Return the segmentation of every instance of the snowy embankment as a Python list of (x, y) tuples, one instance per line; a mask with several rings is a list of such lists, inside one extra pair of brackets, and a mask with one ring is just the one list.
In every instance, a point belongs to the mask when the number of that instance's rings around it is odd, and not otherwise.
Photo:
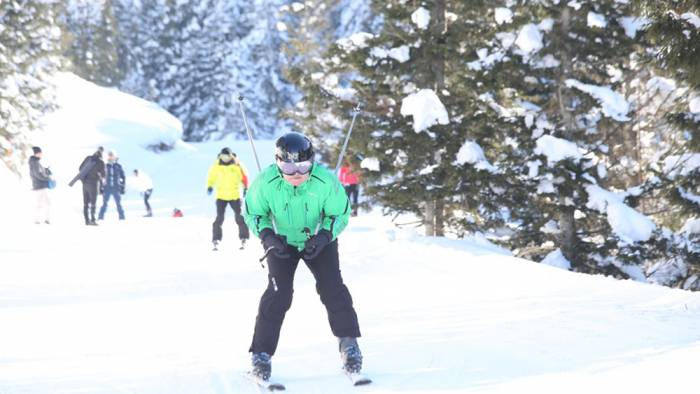
[[(58, 102), (61, 108), (46, 118), (46, 131), (36, 135), (33, 143), (43, 149), (42, 165), (50, 167), (57, 181), (57, 188), (52, 191), (52, 216), (54, 221), (67, 222), (82, 222), (82, 190), (79, 182), (72, 188), (66, 184), (77, 174), (79, 165), (86, 156), (95, 152), (98, 146), (103, 146), (106, 152), (115, 149), (128, 177), (135, 168), (144, 171), (153, 178), (155, 186), (152, 202), (157, 216), (169, 215), (175, 207), (183, 210), (185, 214), (210, 212), (210, 203), (201, 199), (206, 193), (206, 178), (208, 167), (214, 163), (221, 148), (227, 146), (237, 153), (252, 176), (257, 173), (249, 142), (229, 139), (199, 144), (188, 144), (181, 141), (182, 129), (179, 121), (155, 104), (110, 88), (105, 88), (83, 80), (72, 74), (62, 73), (56, 78)], [(27, 175), (20, 181), (2, 165), (0, 177), (3, 186), (3, 198), (10, 203), (0, 205), (0, 215), (6, 223), (20, 223), (32, 220), (33, 198), (30, 193), (31, 185)], [(128, 187), (124, 205), (133, 215), (140, 216), (144, 213), (139, 194)], [(272, 141), (257, 141), (257, 148), (263, 165), (271, 163)], [(168, 153), (157, 153), (152, 150), (154, 146), (168, 147)], [(29, 174), (26, 167), (23, 174)]]
[[(180, 394), (257, 393), (241, 375), (249, 366), (248, 352), (258, 300), (268, 279), (257, 261), (263, 249), (255, 239), (245, 251), (239, 251), (231, 214), (224, 225), (223, 251), (209, 251), (214, 198), (205, 196), (205, 174), (221, 146), (230, 144), (254, 173), (254, 163), (246, 141), (186, 145), (178, 142), (178, 126), (140, 128), (137, 124), (170, 124), (169, 116), (152, 107), (160, 115), (126, 122), (133, 105), (150, 105), (137, 99), (121, 97), (126, 101), (101, 114), (112, 120), (81, 124), (80, 116), (54, 137), (39, 141), (60, 182), (53, 194), (54, 221), (51, 226), (31, 224), (28, 187), (0, 178), (5, 194), (19, 200), (0, 224), (0, 394), (87, 393)], [(295, 393), (493, 393), (539, 392), (543, 393), (638, 392), (686, 391), (695, 385), (694, 362), (700, 355), (700, 294), (597, 276), (581, 275), (515, 258), (485, 242), (422, 237), (410, 230), (397, 230), (387, 219), (375, 213), (354, 218), (340, 238), (341, 265), (360, 319), (366, 371), (376, 382), (362, 389), (351, 388), (341, 373), (337, 349), (309, 272), (302, 264), (297, 273), (294, 302), (285, 322), (277, 355), (273, 358), (273, 375)], [(82, 226), (80, 184), (71, 189), (65, 185), (82, 158), (98, 145), (119, 150), (126, 169), (142, 168), (155, 178), (155, 219), (139, 218), (142, 207), (137, 195), (127, 195), (127, 221), (118, 222), (112, 205), (105, 221), (97, 228)], [(147, 135), (174, 136), (175, 150), (157, 155), (143, 148), (152, 141)], [(91, 93), (87, 100), (95, 103), (121, 93), (72, 79)], [(270, 141), (257, 145), (263, 159), (270, 160)], [(185, 211), (185, 218), (168, 217), (175, 205)], [(101, 127), (115, 121), (120, 127)]]

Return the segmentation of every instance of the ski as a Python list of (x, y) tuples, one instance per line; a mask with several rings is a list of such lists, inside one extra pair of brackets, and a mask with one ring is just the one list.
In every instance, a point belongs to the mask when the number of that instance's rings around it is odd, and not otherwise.
[(345, 375), (349, 378), (353, 385), (354, 386), (360, 386), (367, 385), (372, 383), (372, 380), (364, 375), (360, 373), (353, 373), (345, 371)]
[(263, 390), (272, 392), (277, 391), (285, 391), (286, 387), (280, 383), (262, 379), (254, 375), (250, 372), (245, 373), (246, 378)]

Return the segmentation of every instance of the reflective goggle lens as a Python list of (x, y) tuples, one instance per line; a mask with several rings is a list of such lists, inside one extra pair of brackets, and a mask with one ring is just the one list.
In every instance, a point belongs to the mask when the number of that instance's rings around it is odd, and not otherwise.
[(300, 174), (303, 175), (309, 173), (312, 167), (312, 161), (295, 162), (291, 162), (277, 161), (278, 168), (282, 171), (283, 174), (288, 175)]

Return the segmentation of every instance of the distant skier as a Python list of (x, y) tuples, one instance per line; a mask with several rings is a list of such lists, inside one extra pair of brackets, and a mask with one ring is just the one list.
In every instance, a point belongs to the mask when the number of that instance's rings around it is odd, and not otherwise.
[(357, 216), (358, 210), (359, 185), (360, 181), (360, 174), (358, 166), (349, 159), (346, 159), (340, 170), (339, 177), (341, 183), (345, 189), (348, 196), (352, 204), (352, 216)]
[(97, 195), (101, 187), (101, 183), (105, 175), (105, 165), (102, 159), (103, 148), (99, 147), (97, 151), (84, 159), (79, 168), (79, 173), (69, 184), (71, 187), (77, 180), (81, 180), (83, 187), (83, 212), (86, 225), (95, 226), (97, 225), (95, 217)]
[(300, 133), (289, 133), (276, 140), (275, 159), (276, 163), (264, 169), (252, 184), (246, 197), (246, 221), (255, 235), (259, 236), (267, 253), (268, 285), (260, 301), (251, 348), (253, 369), (250, 374), (263, 381), (268, 381), (271, 374), (271, 357), (276, 351), (282, 323), (292, 301), (294, 274), (300, 259), (304, 261), (316, 280), (316, 287), (326, 308), (332, 332), (337, 337), (344, 370), (349, 374), (359, 374), (362, 366), (362, 356), (357, 342), (360, 332), (357, 316), (348, 290), (340, 274), (337, 237), (347, 225), (350, 213), (348, 198), (341, 184), (332, 172), (318, 164), (314, 164), (314, 149), (309, 139)]
[(118, 158), (115, 150), (109, 150), (107, 157), (108, 162), (105, 167), (105, 178), (102, 191), (103, 197), (103, 204), (100, 210), (98, 220), (104, 220), (105, 213), (111, 196), (115, 201), (118, 213), (119, 220), (124, 220), (125, 216), (123, 208), (121, 204), (121, 197), (125, 192), (125, 174), (121, 164), (118, 163)]
[(244, 197), (248, 186), (248, 181), (247, 176), (236, 156), (229, 148), (223, 148), (220, 152), (215, 163), (210, 168), (208, 172), (207, 185), (207, 193), (212, 194), (213, 190), (216, 189), (216, 218), (213, 224), (213, 234), (212, 239), (214, 250), (217, 250), (223, 236), (222, 225), (224, 221), (226, 207), (230, 205), (234, 212), (239, 232), (239, 237), (242, 249), (250, 235), (244, 219), (241, 213), (241, 188), (243, 188)]
[(133, 173), (133, 177), (130, 178), (128, 184), (141, 194), (140, 195), (143, 197), (146, 209), (146, 213), (145, 217), (151, 217), (153, 216), (151, 207), (149, 201), (153, 191), (153, 183), (150, 177), (144, 172), (134, 168)]
[(36, 203), (35, 208), (35, 223), (39, 224), (43, 222), (50, 225), (50, 202), (48, 190), (51, 182), (53, 182), (49, 168), (43, 167), (40, 162), (42, 155), (42, 149), (36, 146), (32, 148), (34, 154), (29, 159), (30, 176), (32, 181), (33, 191)]

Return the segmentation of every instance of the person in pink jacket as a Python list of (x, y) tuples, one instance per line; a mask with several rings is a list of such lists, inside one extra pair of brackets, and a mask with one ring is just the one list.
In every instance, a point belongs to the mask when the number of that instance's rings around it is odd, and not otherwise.
[(359, 185), (361, 176), (357, 165), (352, 163), (350, 160), (346, 159), (343, 166), (340, 168), (339, 179), (346, 191), (346, 193), (352, 204), (352, 216), (357, 216), (359, 192)]

